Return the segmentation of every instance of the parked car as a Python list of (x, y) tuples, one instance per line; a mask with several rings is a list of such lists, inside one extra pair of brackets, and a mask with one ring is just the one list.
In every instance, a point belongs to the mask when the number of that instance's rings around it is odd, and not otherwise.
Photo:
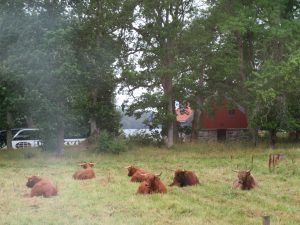
[[(40, 137), (40, 130), (35, 128), (19, 128), (17, 129), (12, 129), (13, 138), (12, 141), (12, 147), (15, 149), (33, 147), (39, 147), (43, 145), (42, 141)], [(64, 140), (64, 144), (67, 145), (77, 145), (79, 144), (87, 138), (79, 137), (73, 137), (71, 138), (65, 138)], [(6, 131), (1, 131), (0, 134), (0, 148), (5, 148), (6, 146)]]
[[(0, 133), (0, 148), (1, 148), (5, 147), (7, 142), (6, 141), (7, 131), (5, 130), (1, 130)], [(12, 135), (13, 138), (17, 132), (23, 128), (13, 128), (15, 129), (11, 129)]]

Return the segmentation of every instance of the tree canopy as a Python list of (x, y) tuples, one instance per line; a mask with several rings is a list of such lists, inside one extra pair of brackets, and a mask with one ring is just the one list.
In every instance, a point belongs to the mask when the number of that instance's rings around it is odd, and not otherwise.
[(249, 128), (268, 130), (273, 138), (277, 131), (283, 130), (289, 132), (300, 131), (300, 74), (300, 40), (300, 2), (295, 0), (252, 1), (209, 0), (205, 1), (185, 0), (151, 0), (144, 1), (122, 0), (106, 0), (72, 1), (60, 0), (12, 1), (5, 0), (0, 2), (0, 128), (8, 130), (17, 126), (40, 127), (44, 132), (44, 141), (49, 147), (63, 154), (63, 138), (66, 133), (88, 133), (95, 136), (104, 129), (117, 135), (120, 127), (120, 114), (116, 109), (115, 101), (117, 87), (131, 96), (136, 90), (143, 88), (143, 93), (131, 101), (124, 101), (123, 108), (127, 114), (139, 117), (151, 110), (151, 117), (144, 122), (151, 128), (162, 125), (162, 135), (166, 137), (167, 146), (171, 147), (176, 141), (178, 134), (178, 125), (176, 121), (176, 104), (184, 110), (187, 104), (194, 110), (194, 118), (192, 128), (192, 138), (196, 140), (199, 129), (201, 129), (200, 118), (203, 111), (208, 111), (216, 103), (228, 98), (233, 106), (237, 104), (245, 108)]

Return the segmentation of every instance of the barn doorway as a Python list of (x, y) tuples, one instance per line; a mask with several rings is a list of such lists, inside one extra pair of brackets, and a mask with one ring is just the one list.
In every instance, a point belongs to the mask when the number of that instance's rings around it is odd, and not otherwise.
[(220, 141), (225, 141), (226, 139), (226, 129), (217, 129), (217, 140)]

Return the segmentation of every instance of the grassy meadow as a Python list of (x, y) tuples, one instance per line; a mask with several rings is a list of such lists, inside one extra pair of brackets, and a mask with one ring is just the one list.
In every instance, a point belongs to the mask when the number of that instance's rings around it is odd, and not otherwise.
[[(274, 153), (283, 153), (287, 154), (287, 159), (270, 172), (267, 163), (270, 150), (264, 146), (255, 147), (241, 144), (230, 144), (212, 143), (210, 144), (194, 144), (178, 145), (171, 150), (147, 147), (137, 148), (117, 155), (105, 154), (96, 154), (82, 147), (67, 148), (64, 156), (58, 157), (53, 154), (34, 149), (7, 151), (0, 151), (0, 225), (43, 225), (58, 224), (62, 225), (99, 224), (113, 225), (117, 224), (128, 225), (162, 224), (183, 225), (200, 225), (204, 224), (227, 225), (255, 225), (262, 224), (262, 215), (271, 215), (271, 225), (300, 225), (300, 146), (289, 144), (278, 145)], [(154, 194), (145, 196), (135, 194), (139, 184), (130, 182), (125, 167), (130, 164), (138, 165), (149, 171), (162, 172), (161, 179), (167, 185), (171, 183), (174, 169), (181, 168), (195, 171), (202, 185), (182, 188), (168, 187), (168, 194)], [(52, 180), (57, 186), (59, 190), (59, 195), (51, 198), (36, 197), (30, 198), (25, 196), (30, 190), (25, 185), (28, 175), (38, 175)], [(249, 191), (233, 190), (231, 186), (237, 175), (232, 170), (238, 168), (252, 168), (259, 185), (256, 189)], [(95, 167), (96, 179), (83, 181), (76, 181), (72, 179), (72, 174), (79, 169), (78, 163), (83, 161), (91, 161), (96, 163)]]

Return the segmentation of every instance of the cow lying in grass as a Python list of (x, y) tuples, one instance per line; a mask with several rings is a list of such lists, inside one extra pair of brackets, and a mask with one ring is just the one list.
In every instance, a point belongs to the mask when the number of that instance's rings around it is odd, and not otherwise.
[(233, 185), (233, 187), (234, 189), (249, 190), (255, 187), (257, 184), (255, 180), (255, 179), (251, 173), (251, 170), (247, 170), (249, 171), (233, 171), (238, 173), (238, 180), (235, 181)]
[(50, 197), (56, 195), (57, 195), (58, 190), (57, 189), (51, 182), (42, 178), (38, 176), (30, 176), (32, 177), (28, 177), (28, 181), (27, 181), (26, 185), (28, 188), (32, 188), (31, 190), (30, 197), (37, 196)]
[(145, 170), (139, 167), (132, 165), (128, 165), (130, 166), (125, 167), (128, 171), (128, 176), (131, 177), (137, 172), (145, 172)]
[(128, 176), (131, 177), (131, 182), (142, 182), (147, 180), (150, 175), (154, 175), (151, 173), (147, 172), (143, 169), (139, 167), (133, 165), (129, 165), (131, 166), (126, 167), (128, 171)]
[(179, 170), (181, 169), (177, 170), (176, 169), (173, 181), (169, 186), (175, 186), (173, 185), (180, 187), (189, 186), (199, 184), (199, 180), (195, 173), (193, 171), (183, 170)]
[(77, 171), (73, 174), (73, 178), (79, 180), (90, 179), (95, 178), (95, 173), (93, 169), (94, 165), (94, 163), (88, 163), (84, 162), (86, 163), (78, 164), (84, 169), (82, 170)]
[(153, 175), (149, 175), (146, 181), (143, 181), (138, 188), (137, 193), (140, 194), (144, 194), (161, 193), (166, 193), (167, 191), (166, 187), (165, 186), (162, 181), (161, 181), (159, 177), (161, 174), (156, 175), (152, 174)]

